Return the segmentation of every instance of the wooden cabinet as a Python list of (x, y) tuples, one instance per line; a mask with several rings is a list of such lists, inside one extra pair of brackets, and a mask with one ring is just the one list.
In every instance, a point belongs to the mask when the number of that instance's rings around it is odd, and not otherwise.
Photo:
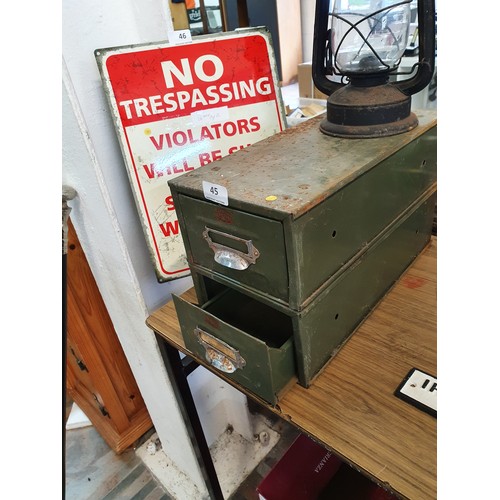
[(117, 453), (123, 452), (152, 427), (152, 422), (134, 377), (117, 336), (71, 221), (68, 221), (67, 286), (67, 366), (66, 385), (68, 394), (83, 411), (110, 447)]

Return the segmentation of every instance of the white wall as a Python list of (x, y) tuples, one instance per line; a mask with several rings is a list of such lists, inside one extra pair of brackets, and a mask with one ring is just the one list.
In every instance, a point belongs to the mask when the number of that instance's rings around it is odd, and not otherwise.
[(314, 28), (315, 0), (301, 0), (301, 18), (302, 40), (302, 50), (303, 58), (302, 62), (308, 62), (312, 61), (312, 54), (313, 38)]
[[(62, 100), (63, 160), (62, 184), (72, 186), (79, 193), (71, 203), (71, 218), (123, 348), (149, 411), (165, 452), (175, 465), (187, 475), (193, 484), (187, 485), (187, 498), (201, 498), (207, 492), (152, 331), (144, 325), (148, 314), (169, 300), (172, 292), (180, 293), (192, 285), (189, 277), (167, 283), (158, 283), (139, 219), (94, 56), (94, 49), (165, 40), (172, 26), (167, 0), (109, 0), (105, 2), (98, 0), (64, 0), (62, 7), (63, 94)], [(230, 424), (245, 437), (251, 434), (245, 397), (200, 367), (190, 379), (202, 422), (210, 444)]]

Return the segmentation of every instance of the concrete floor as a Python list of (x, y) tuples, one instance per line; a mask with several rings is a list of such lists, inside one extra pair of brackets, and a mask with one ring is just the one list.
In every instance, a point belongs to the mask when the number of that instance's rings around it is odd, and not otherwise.
[[(164, 485), (156, 479), (136, 450), (145, 444), (154, 433), (154, 428), (137, 442), (135, 447), (119, 455), (112, 451), (89, 421), (71, 429), (66, 430), (66, 500), (190, 500), (182, 498), (177, 499), (168, 494)], [(262, 414), (270, 424), (271, 428), (279, 434), (278, 442), (239, 486), (228, 500), (258, 500), (257, 486), (279, 460), (298, 435), (299, 431), (272, 414)], [(249, 407), (252, 412), (261, 411), (258, 407), (249, 402)], [(72, 407), (72, 402), (68, 401), (68, 409)]]
[(66, 500), (98, 500), (127, 499), (168, 500), (172, 499), (155, 479), (132, 448), (119, 455), (111, 450), (92, 425), (78, 429), (68, 430), (66, 436), (67, 443), (66, 452)]

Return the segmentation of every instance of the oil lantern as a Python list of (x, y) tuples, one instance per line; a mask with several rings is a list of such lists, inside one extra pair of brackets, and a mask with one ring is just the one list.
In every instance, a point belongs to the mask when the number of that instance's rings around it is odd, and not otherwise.
[(417, 10), (418, 26), (418, 61), (407, 79), (395, 81), (399, 65), (407, 47), (411, 20), (411, 0), (316, 0), (313, 48), (312, 72), (314, 84), (322, 92), (328, 95), (326, 117), (320, 124), (320, 130), (327, 135), (343, 137), (365, 138), (387, 136), (406, 132), (418, 126), (418, 119), (411, 109), (411, 95), (425, 88), (433, 76), (435, 55), (435, 0), (418, 0)]

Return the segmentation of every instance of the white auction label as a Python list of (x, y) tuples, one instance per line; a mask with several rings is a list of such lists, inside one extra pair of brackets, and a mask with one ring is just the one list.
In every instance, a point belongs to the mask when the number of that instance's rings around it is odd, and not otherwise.
[(202, 181), (204, 195), (206, 199), (219, 203), (223, 205), (228, 206), (228, 196), (227, 189), (223, 186), (211, 183), (206, 181)]
[(205, 110), (195, 111), (191, 113), (191, 116), (193, 125), (202, 126), (208, 124), (216, 123), (222, 121), (226, 121), (230, 119), (229, 108), (226, 106), (223, 107), (213, 108)]
[(192, 38), (191, 33), (189, 29), (184, 29), (186, 30), (182, 30), (170, 31), (168, 34), (168, 40), (170, 44), (175, 45), (183, 44), (192, 42)]

